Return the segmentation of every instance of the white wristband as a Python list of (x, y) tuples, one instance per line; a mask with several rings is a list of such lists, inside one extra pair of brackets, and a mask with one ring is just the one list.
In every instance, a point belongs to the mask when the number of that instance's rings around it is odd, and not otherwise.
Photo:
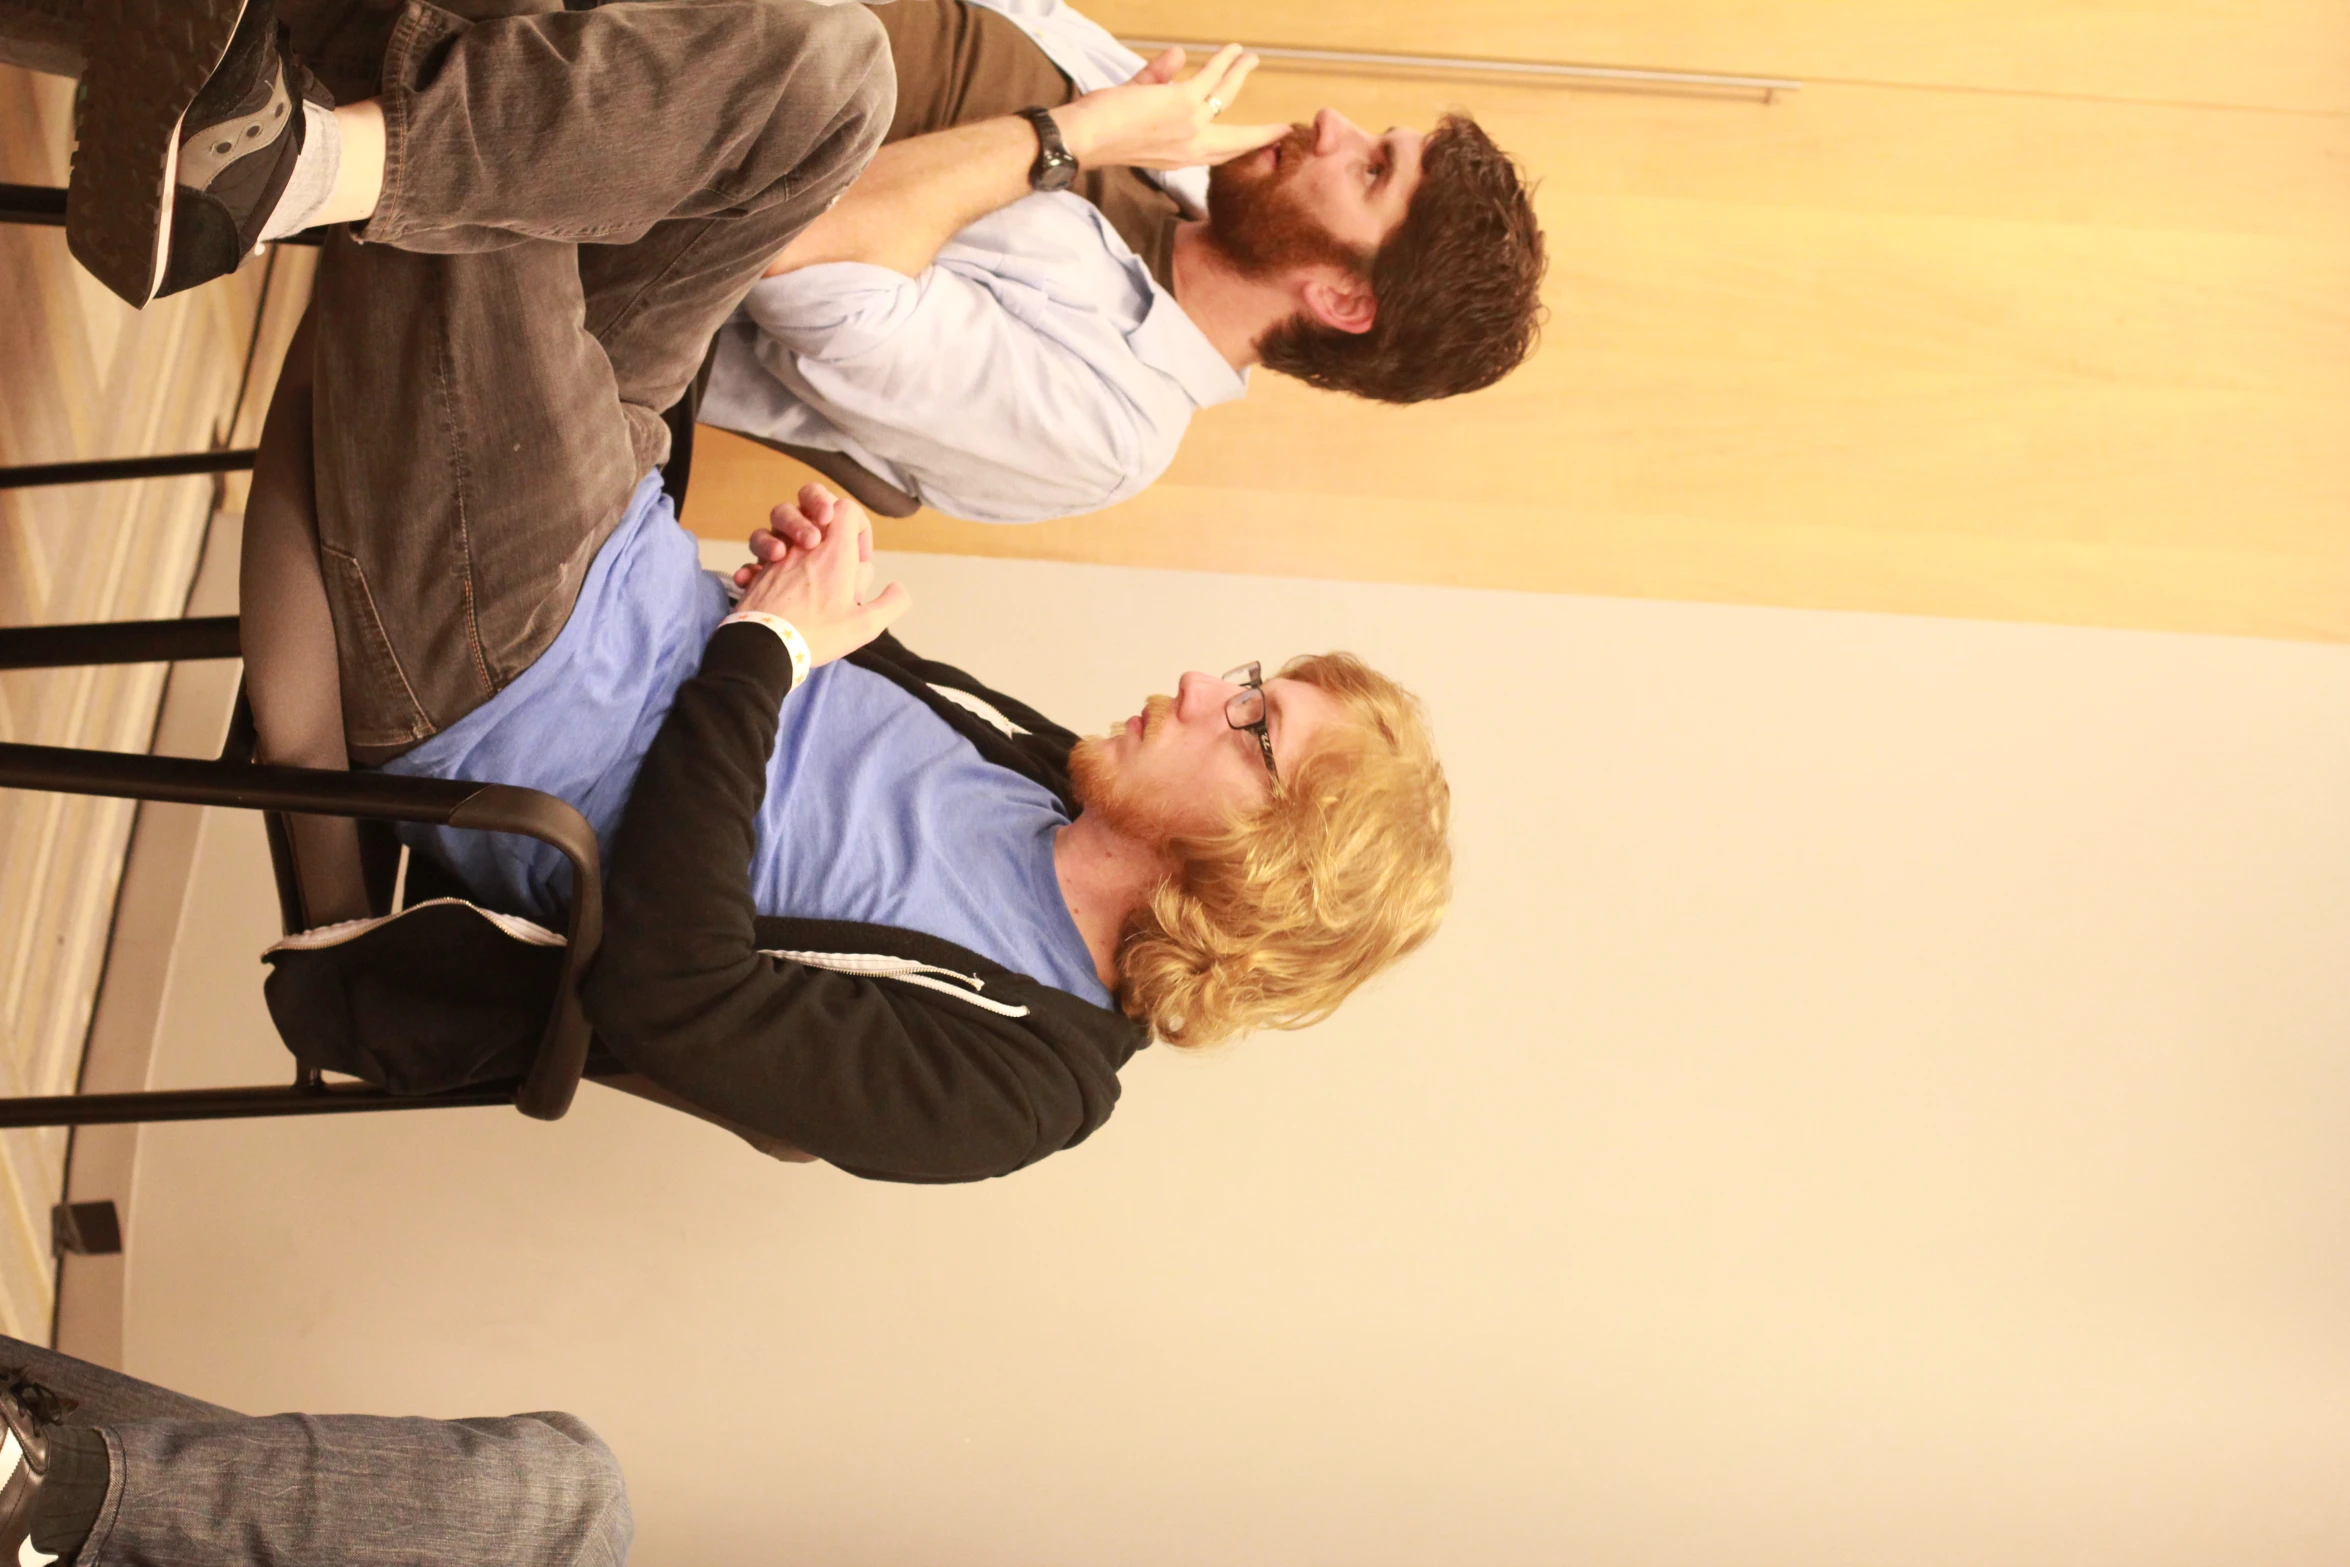
[(767, 612), (738, 610), (723, 619), (719, 624), (754, 623), (769, 629), (782, 641), (790, 656), (792, 667), (792, 689), (796, 690), (808, 677), (812, 660), (809, 648), (801, 632), (787, 620)]

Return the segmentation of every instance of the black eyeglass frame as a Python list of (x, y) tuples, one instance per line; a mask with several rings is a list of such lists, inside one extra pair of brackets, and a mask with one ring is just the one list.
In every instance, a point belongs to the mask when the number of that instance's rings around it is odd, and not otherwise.
[[(1261, 662), (1252, 661), (1225, 672), (1224, 680), (1244, 688), (1227, 700), (1224, 711), (1229, 728), (1254, 733), (1258, 742), (1267, 771), (1277, 787), (1280, 782), (1269, 727), (1270, 705), (1264, 692)], [(1249, 702), (1252, 695), (1257, 712), (1255, 720), (1244, 721), (1235, 716), (1236, 709)]]

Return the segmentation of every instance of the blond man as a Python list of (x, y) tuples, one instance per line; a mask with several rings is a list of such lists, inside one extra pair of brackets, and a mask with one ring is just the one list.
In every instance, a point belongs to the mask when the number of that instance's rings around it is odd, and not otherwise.
[[(1083, 1140), (1112, 1113), (1124, 1064), (1153, 1039), (1185, 1048), (1315, 1021), (1435, 930), (1448, 900), (1447, 787), (1417, 703), (1391, 681), (1344, 653), (1180, 678), (1108, 734), (1086, 739), (958, 669), (919, 657), (883, 629), (907, 607), (904, 591), (857, 592), (870, 526), (858, 506), (811, 485), (754, 537), (737, 604), (662, 507), (607, 542), (561, 635), (523, 677), (388, 767), (540, 787), (580, 805), (609, 847), (605, 942), (584, 999), (602, 1045), (670, 1102), (730, 1126), (771, 1151), (787, 1146), (870, 1178), (955, 1182), (1009, 1173)], [(568, 893), (566, 861), (534, 840), (417, 828), (411, 842), (474, 899), (550, 919)]]

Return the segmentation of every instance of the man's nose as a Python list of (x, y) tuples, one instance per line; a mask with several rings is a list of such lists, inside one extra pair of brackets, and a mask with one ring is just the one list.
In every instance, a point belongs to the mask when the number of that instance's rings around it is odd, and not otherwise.
[(1195, 716), (1209, 706), (1219, 704), (1228, 695), (1228, 688), (1217, 678), (1200, 671), (1187, 671), (1178, 679), (1176, 704), (1179, 717), (1188, 718)]
[(1316, 156), (1328, 156), (1338, 151), (1349, 136), (1362, 136), (1362, 132), (1340, 112), (1327, 107), (1318, 111), (1313, 123), (1314, 133), (1314, 152)]

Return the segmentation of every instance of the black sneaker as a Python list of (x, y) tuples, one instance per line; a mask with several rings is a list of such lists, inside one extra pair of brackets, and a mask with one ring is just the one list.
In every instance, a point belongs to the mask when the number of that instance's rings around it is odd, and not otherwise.
[(254, 246), (295, 168), (304, 140), (303, 99), (330, 106), (328, 94), (283, 49), (270, 0), (92, 0), (89, 11), (91, 44), (80, 103), (66, 226), (72, 253), (93, 275), (134, 306), (232, 272)]
[(0, 1474), (6, 1477), (0, 1484), (0, 1563), (15, 1564), (31, 1530), (35, 1502), (49, 1466), (49, 1448), (41, 1428), (63, 1416), (62, 1401), (44, 1387), (9, 1376), (9, 1385), (0, 1389)]

